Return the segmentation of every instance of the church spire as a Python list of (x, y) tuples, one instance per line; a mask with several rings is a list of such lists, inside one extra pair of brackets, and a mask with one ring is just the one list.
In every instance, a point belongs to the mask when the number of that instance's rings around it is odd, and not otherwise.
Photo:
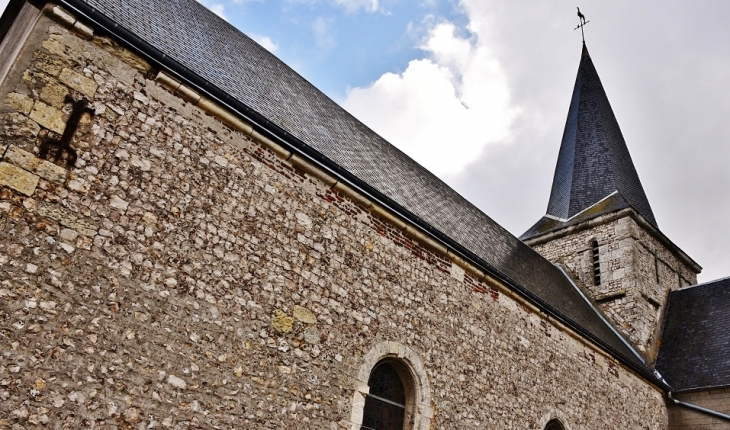
[(563, 136), (548, 206), (547, 215), (562, 220), (567, 220), (610, 197), (614, 200), (611, 205), (614, 210), (632, 207), (655, 227), (656, 221), (642, 186), (616, 119), (585, 44), (583, 44), (581, 59)]

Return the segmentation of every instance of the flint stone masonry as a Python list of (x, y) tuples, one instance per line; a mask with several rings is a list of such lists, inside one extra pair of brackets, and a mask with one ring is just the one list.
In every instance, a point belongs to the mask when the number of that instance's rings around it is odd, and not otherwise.
[[(342, 429), (355, 427), (369, 368), (384, 352), (411, 361), (429, 395), (418, 400), (416, 421), (421, 428), (535, 428), (545, 415), (559, 412), (571, 428), (667, 428), (667, 412), (661, 391), (543, 314), (452, 266), (445, 256), (431, 252), (383, 218), (379, 218), (244, 135), (234, 132), (201, 110), (147, 79), (144, 62), (107, 39), (82, 40), (43, 16), (16, 66), (25, 71), (15, 80), (2, 83), (5, 93), (27, 94), (38, 105), (42, 88), (51, 84), (82, 85), (59, 77), (84, 75), (97, 84), (92, 101), (99, 109), (89, 123), (81, 124), (76, 136), (79, 159), (63, 185), (41, 179), (31, 198), (9, 187), (0, 188), (0, 415), (8, 426), (68, 428), (287, 428)], [(21, 110), (0, 115), (0, 138), (32, 153), (39, 143), (14, 126)]]

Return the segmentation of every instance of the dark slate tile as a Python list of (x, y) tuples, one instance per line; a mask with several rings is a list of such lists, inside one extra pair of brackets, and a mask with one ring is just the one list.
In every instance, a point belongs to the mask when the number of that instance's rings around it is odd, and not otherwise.
[(655, 218), (604, 89), (587, 49), (584, 44), (579, 68), (570, 105), (556, 167), (547, 214), (562, 219), (569, 219), (615, 192), (619, 192), (625, 200), (626, 207), (631, 206), (652, 224), (657, 227)]
[(656, 367), (674, 390), (679, 391), (703, 388), (716, 388), (730, 385), (730, 301), (730, 277), (719, 280), (674, 291), (670, 294), (666, 313), (661, 345), (657, 360)]

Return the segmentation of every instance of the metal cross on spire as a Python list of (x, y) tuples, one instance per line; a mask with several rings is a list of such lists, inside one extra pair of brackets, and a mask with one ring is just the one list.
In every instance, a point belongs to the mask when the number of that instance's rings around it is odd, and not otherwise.
[(585, 39), (583, 27), (588, 23), (591, 21), (586, 21), (585, 17), (581, 12), (578, 6), (577, 8), (577, 14), (579, 18), (580, 24), (573, 30), (578, 30), (576, 29), (581, 28), (582, 40), (585, 45)]

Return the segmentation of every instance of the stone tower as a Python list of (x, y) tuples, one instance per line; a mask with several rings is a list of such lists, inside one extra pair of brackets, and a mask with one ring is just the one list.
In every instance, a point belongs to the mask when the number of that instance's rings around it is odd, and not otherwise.
[(624, 333), (650, 363), (654, 361), (661, 327), (661, 318), (669, 292), (694, 283), (701, 267), (672, 242), (660, 231), (605, 92), (587, 49), (584, 43), (579, 67), (561, 145), (546, 214), (520, 238), (551, 261), (565, 268), (615, 326)]

